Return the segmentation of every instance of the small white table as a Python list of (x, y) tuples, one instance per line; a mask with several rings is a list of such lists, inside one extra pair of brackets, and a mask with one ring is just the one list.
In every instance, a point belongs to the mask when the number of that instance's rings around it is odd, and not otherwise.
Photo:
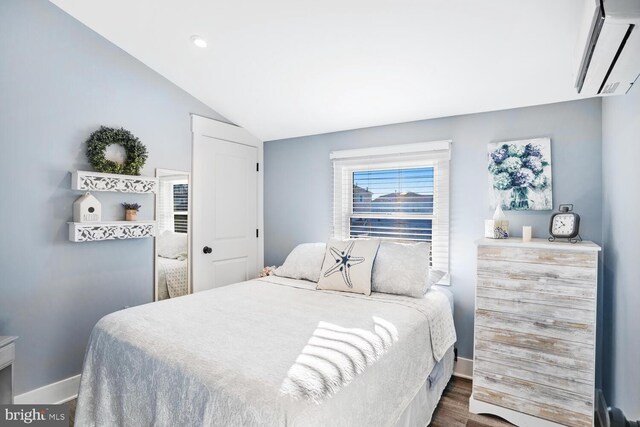
[(13, 365), (15, 358), (15, 340), (19, 337), (11, 336), (0, 336), (0, 404), (13, 404)]

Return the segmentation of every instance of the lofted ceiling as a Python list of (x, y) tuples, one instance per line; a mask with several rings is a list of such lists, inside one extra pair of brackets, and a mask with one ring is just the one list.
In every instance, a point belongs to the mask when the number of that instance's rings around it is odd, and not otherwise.
[[(577, 53), (577, 39), (586, 0), (324, 0), (320, 1), (280, 0), (263, 1), (251, 0), (50, 0), (56, 5), (227, 118), (265, 140), (270, 140), (432, 118), (550, 103), (580, 98), (573, 87)], [(191, 35), (200, 35), (209, 43), (206, 49), (197, 48), (190, 40)]]

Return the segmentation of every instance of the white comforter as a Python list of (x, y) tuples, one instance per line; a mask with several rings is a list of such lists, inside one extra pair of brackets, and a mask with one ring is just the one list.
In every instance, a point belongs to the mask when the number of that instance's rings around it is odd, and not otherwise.
[(158, 276), (158, 299), (160, 300), (182, 296), (188, 294), (188, 261), (185, 259), (171, 259), (158, 256), (156, 259), (156, 265)]
[(316, 291), (313, 283), (282, 278), (269, 277), (241, 283), (176, 299), (141, 306), (104, 316), (93, 330), (85, 359), (76, 416), (76, 425), (171, 426), (311, 425), (378, 426), (393, 425), (416, 393), (435, 364), (456, 340), (449, 302), (443, 293), (431, 290), (422, 300), (379, 293), (368, 296), (328, 291)]

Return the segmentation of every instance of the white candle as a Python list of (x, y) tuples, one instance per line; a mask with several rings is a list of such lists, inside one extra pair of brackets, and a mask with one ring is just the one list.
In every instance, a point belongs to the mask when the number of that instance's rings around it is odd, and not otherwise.
[(532, 240), (532, 227), (530, 226), (523, 226), (523, 233), (522, 231), (523, 240), (524, 242), (528, 242)]

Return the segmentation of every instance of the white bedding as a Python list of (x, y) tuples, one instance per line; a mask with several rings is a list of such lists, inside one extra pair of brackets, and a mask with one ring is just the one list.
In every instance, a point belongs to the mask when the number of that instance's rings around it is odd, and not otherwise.
[[(267, 277), (178, 298), (137, 307), (106, 316), (94, 327), (85, 358), (76, 417), (78, 425), (183, 426), (298, 425), (393, 426), (423, 385), (429, 373), (456, 340), (448, 298), (441, 292), (430, 292), (422, 299), (374, 293), (370, 296), (314, 290), (315, 283), (276, 277)], [(301, 365), (308, 369), (301, 374), (308, 381), (300, 383), (295, 371)], [(286, 385), (293, 381), (303, 392), (294, 394)], [(313, 346), (324, 348), (324, 352), (314, 353)], [(320, 331), (321, 342), (314, 341)]]
[(188, 263), (186, 259), (175, 259), (165, 258), (158, 256), (157, 259), (158, 283), (158, 299), (161, 300), (186, 295), (188, 292)]

